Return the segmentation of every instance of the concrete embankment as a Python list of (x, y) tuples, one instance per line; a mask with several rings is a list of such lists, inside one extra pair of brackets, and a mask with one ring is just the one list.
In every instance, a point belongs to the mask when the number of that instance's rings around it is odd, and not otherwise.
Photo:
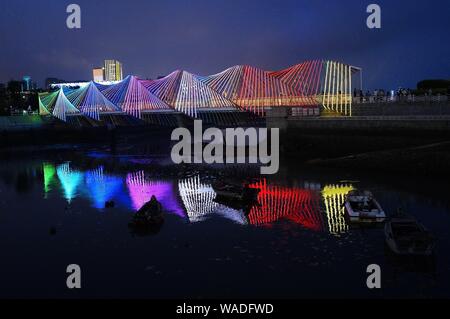
[(37, 116), (28, 116), (0, 117), (0, 151), (30, 151), (63, 148), (74, 148), (80, 145), (106, 145), (113, 146), (119, 143), (126, 143), (131, 144), (148, 139), (152, 139), (156, 140), (161, 136), (170, 136), (170, 129), (163, 127), (156, 127), (153, 125), (141, 125), (131, 126), (123, 125), (112, 128), (107, 126), (75, 126), (67, 124), (49, 117), (42, 117)]
[(308, 165), (323, 167), (329, 167), (354, 170), (359, 170), (397, 174), (402, 174), (410, 176), (424, 175), (444, 177), (450, 176), (450, 141), (445, 141), (418, 146), (375, 151), (371, 152), (357, 153), (340, 157), (330, 158), (322, 158), (306, 161)]
[(21, 131), (33, 129), (40, 129), (53, 123), (53, 119), (49, 117), (44, 117), (37, 115), (29, 115), (25, 116), (0, 116), (0, 132), (5, 131), (11, 132), (12, 131)]
[[(268, 127), (277, 127), (281, 129), (280, 143), (281, 157), (301, 163), (318, 166), (339, 167), (353, 169), (390, 171), (419, 174), (450, 175), (450, 132), (450, 116), (417, 115), (413, 116), (360, 116), (349, 118), (342, 117), (296, 118), (289, 116), (289, 109), (280, 109), (268, 114), (266, 122)], [(94, 145), (134, 145), (144, 142), (152, 143), (169, 140), (172, 128), (148, 125), (116, 127), (112, 130), (105, 126), (76, 128), (62, 122), (40, 117), (18, 117), (0, 121), (0, 149), (11, 151), (18, 148), (24, 152), (49, 147), (60, 147), (55, 144), (63, 144), (67, 147), (87, 143)]]
[(358, 124), (351, 126), (346, 125), (342, 126), (300, 125), (290, 126), (281, 132), (281, 144), (282, 154), (287, 158), (315, 166), (341, 168), (353, 170), (358, 170), (441, 176), (443, 175), (450, 176), (450, 131), (444, 126), (437, 128), (433, 126), (412, 124), (395, 126), (383, 123), (379, 126), (371, 126)]
[(352, 107), (352, 117), (339, 116), (339, 114), (322, 110), (322, 117), (304, 117), (294, 116), (295, 113), (288, 108), (274, 108), (267, 111), (267, 125), (270, 127), (277, 127), (283, 130), (290, 129), (296, 129), (307, 132), (330, 132), (346, 134), (349, 133), (355, 134), (359, 133), (392, 134), (441, 134), (450, 132), (450, 102), (444, 102), (442, 103), (395, 103), (373, 104), (357, 104)]
[(371, 116), (372, 117), (330, 118), (314, 118), (298, 120), (294, 119), (285, 119), (286, 123), (281, 124), (281, 126), (290, 129), (295, 129), (309, 131), (319, 131), (323, 132), (328, 131), (352, 133), (365, 132), (370, 133), (391, 134), (427, 134), (432, 135), (445, 133), (446, 134), (450, 133), (450, 116), (440, 117), (418, 116), (393, 116), (389, 117)]
[[(287, 159), (323, 167), (333, 167), (398, 173), (415, 174), (450, 175), (450, 116), (444, 114), (450, 106), (435, 105), (413, 106), (391, 105), (391, 109), (376, 106), (363, 106), (363, 110), (357, 108), (361, 115), (369, 111), (376, 115), (366, 116), (342, 117), (296, 118), (290, 115), (288, 110), (274, 110), (267, 118), (267, 127), (278, 127), (281, 131), (281, 145), (282, 153)], [(402, 111), (416, 113), (415, 115), (402, 115)], [(388, 112), (389, 116), (379, 115)]]

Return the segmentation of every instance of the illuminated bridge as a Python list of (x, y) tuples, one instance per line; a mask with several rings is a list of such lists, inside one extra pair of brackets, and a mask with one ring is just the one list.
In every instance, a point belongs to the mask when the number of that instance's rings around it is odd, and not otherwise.
[(71, 117), (83, 117), (95, 121), (101, 121), (103, 115), (125, 114), (138, 119), (145, 119), (153, 115), (178, 113), (193, 118), (203, 118), (215, 113), (227, 114), (239, 112), (264, 117), (269, 109), (280, 108), (289, 108), (290, 112), (302, 116), (318, 116), (320, 108), (348, 116), (352, 115), (352, 77), (360, 68), (333, 61), (316, 60), (302, 63), (280, 71), (271, 72), (248, 66), (234, 66), (212, 76), (201, 76), (178, 70), (161, 79), (153, 80), (143, 80), (133, 76), (128, 76), (122, 82), (108, 84), (91, 82), (75, 85), (65, 84), (55, 85), (56, 91), (39, 94), (39, 109), (41, 115), (53, 116), (65, 122)]

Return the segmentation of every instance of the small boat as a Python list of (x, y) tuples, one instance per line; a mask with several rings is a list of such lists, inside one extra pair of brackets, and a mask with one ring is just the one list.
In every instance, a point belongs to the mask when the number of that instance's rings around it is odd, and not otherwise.
[(345, 204), (344, 202), (345, 211), (350, 222), (383, 222), (387, 216), (381, 206), (376, 199), (375, 199), (370, 191), (364, 191), (352, 190), (346, 195)]
[(247, 203), (256, 202), (259, 192), (259, 190), (255, 188), (251, 188), (246, 185), (242, 185), (231, 183), (219, 182), (215, 182), (212, 186), (217, 195), (217, 197), (224, 201), (228, 201), (243, 202)]
[(429, 231), (414, 218), (410, 216), (405, 215), (403, 216), (395, 216), (385, 223), (385, 237), (387, 246), (389, 247), (391, 251), (398, 255), (419, 256), (429, 256), (433, 254), (435, 245), (435, 240)]
[(105, 204), (105, 208), (114, 208), (115, 206), (115, 202), (111, 200), (112, 201), (106, 201)]
[(144, 234), (155, 233), (159, 231), (161, 227), (164, 222), (164, 216), (161, 204), (157, 201), (154, 195), (151, 200), (147, 203), (133, 215), (133, 220), (129, 223), (129, 227), (135, 234)]

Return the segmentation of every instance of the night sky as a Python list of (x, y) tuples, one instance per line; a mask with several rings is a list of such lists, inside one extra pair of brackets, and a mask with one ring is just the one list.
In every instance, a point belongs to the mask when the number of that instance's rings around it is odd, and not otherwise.
[[(364, 68), (364, 87), (391, 89), (399, 87), (415, 87), (418, 81), (425, 78), (450, 78), (450, 0), (371, 1), (351, 0), (166, 0), (0, 0), (0, 83), (29, 74), (41, 86), (47, 76), (69, 80), (91, 80), (92, 67), (101, 66), (105, 58), (119, 59), (124, 65), (124, 73), (137, 75), (143, 78), (155, 78), (177, 69), (182, 69), (201, 75), (213, 74), (233, 65), (247, 64), (268, 70), (281, 69), (308, 59), (334, 59)], [(71, 3), (80, 4), (82, 11), (82, 27), (79, 31), (66, 28), (66, 7)], [(366, 6), (371, 3), (378, 3), (382, 9), (382, 29), (369, 30), (366, 25)]]

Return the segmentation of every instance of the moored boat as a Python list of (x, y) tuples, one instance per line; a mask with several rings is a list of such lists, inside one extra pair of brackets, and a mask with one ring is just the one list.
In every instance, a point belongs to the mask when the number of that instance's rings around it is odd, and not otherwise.
[(369, 191), (364, 191), (352, 190), (346, 195), (346, 199), (344, 205), (347, 216), (350, 222), (382, 222), (386, 219), (386, 215), (384, 211), (378, 201), (374, 198), (373, 194)]
[(132, 232), (136, 234), (143, 235), (158, 232), (164, 222), (164, 215), (161, 203), (157, 201), (156, 197), (152, 196), (151, 200), (147, 203), (133, 215), (133, 220), (129, 223), (129, 227)]
[(248, 203), (251, 202), (256, 202), (258, 196), (259, 190), (255, 188), (251, 188), (246, 185), (241, 185), (228, 182), (229, 183), (221, 182), (215, 182), (212, 186), (218, 198), (223, 201), (231, 201), (244, 202)]
[(387, 245), (392, 252), (398, 255), (421, 256), (429, 256), (433, 254), (435, 245), (435, 239), (427, 229), (414, 218), (410, 216), (402, 215), (404, 216), (395, 216), (385, 223), (385, 237)]

